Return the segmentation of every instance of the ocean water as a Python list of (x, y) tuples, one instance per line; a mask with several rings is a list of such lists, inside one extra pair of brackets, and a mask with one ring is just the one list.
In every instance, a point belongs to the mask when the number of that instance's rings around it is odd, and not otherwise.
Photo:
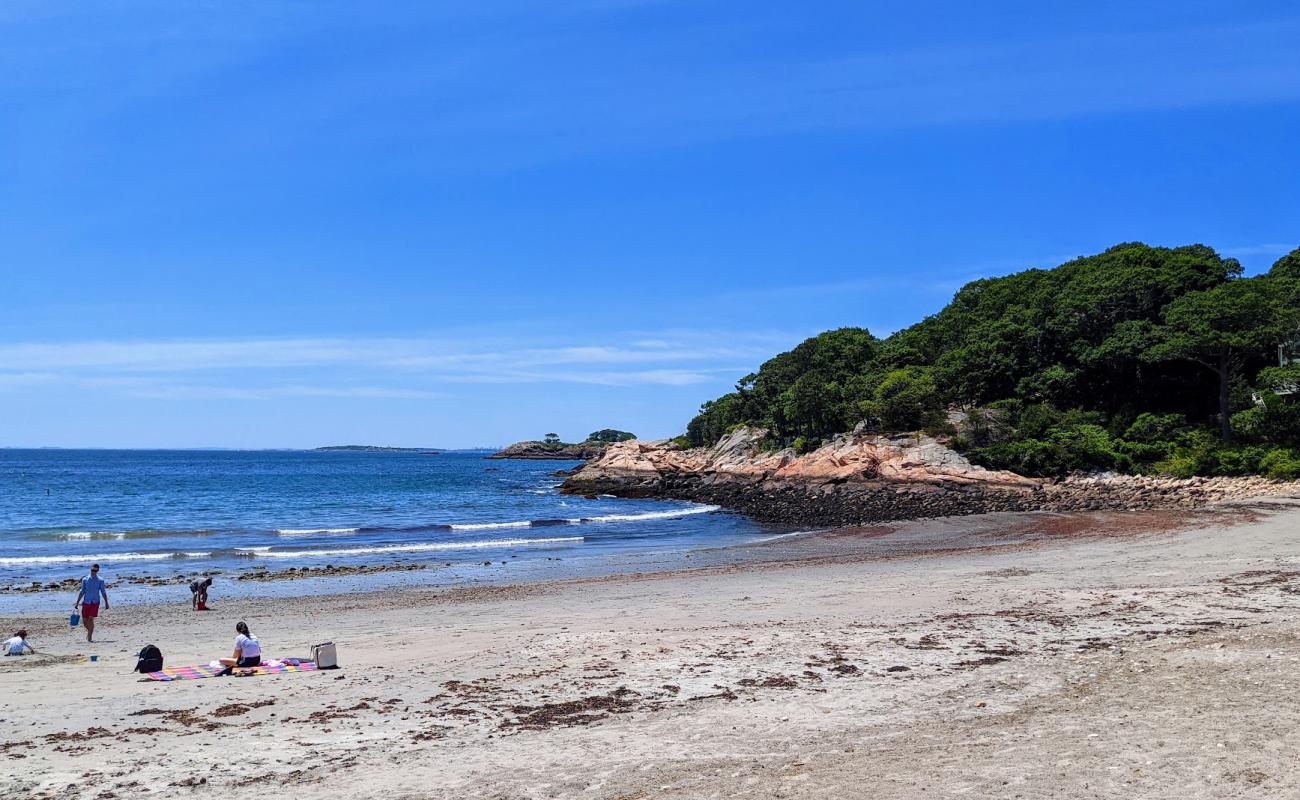
[(98, 562), (109, 579), (188, 576), (215, 571), (230, 578), (245, 570), (331, 565), (426, 564), (438, 571), (416, 573), (424, 583), (482, 578), (473, 568), (491, 562), (522, 566), (512, 574), (534, 578), (563, 573), (617, 571), (619, 565), (666, 564), (694, 550), (722, 548), (760, 541), (786, 532), (713, 507), (682, 502), (563, 496), (553, 471), (574, 467), (577, 462), (485, 460), (483, 452), (438, 454), (280, 451), (190, 451), (0, 450), (0, 587), (83, 576), (91, 562)]

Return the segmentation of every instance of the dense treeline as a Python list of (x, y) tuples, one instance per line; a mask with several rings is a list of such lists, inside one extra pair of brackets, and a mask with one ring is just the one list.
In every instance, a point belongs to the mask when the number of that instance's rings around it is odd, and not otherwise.
[(593, 432), (586, 438), (586, 442), (614, 443), (636, 439), (636, 435), (630, 432), (613, 429), (602, 429)]
[(586, 444), (608, 444), (637, 439), (636, 435), (630, 432), (614, 429), (601, 429), (591, 433), (583, 442), (575, 444), (563, 442), (557, 433), (547, 433), (538, 444), (545, 448), (555, 450), (567, 447), (574, 447)]
[(1160, 471), (1183, 475), (1260, 473), (1300, 478), (1300, 396), (1290, 393), (1300, 379), (1300, 365), (1280, 366), (1279, 351), (1300, 336), (1300, 248), (1278, 261), (1267, 275), (1243, 278), (1240, 264), (1202, 245), (1163, 249), (1132, 242), (1049, 269), (1036, 269), (966, 284), (942, 311), (882, 340), (860, 327), (825, 332), (772, 359), (737, 383), (735, 391), (704, 404), (685, 434), (693, 445), (710, 444), (738, 424), (757, 424), (770, 430), (773, 445), (805, 448), (862, 423), (881, 431), (925, 430), (955, 434), (955, 442), (980, 463), (1038, 475), (1080, 470)]

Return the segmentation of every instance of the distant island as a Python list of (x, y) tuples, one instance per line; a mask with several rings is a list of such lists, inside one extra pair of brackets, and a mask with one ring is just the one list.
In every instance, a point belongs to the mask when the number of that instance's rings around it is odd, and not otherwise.
[(437, 454), (442, 451), (432, 448), (417, 448), (395, 447), (364, 445), (341, 445), (312, 448), (312, 452), (406, 452), (426, 454)]
[(489, 456), (492, 459), (567, 460), (588, 460), (601, 457), (610, 444), (637, 439), (635, 435), (629, 432), (612, 429), (601, 429), (590, 434), (585, 441), (578, 443), (564, 443), (556, 433), (547, 433), (542, 440), (529, 440), (515, 443)]

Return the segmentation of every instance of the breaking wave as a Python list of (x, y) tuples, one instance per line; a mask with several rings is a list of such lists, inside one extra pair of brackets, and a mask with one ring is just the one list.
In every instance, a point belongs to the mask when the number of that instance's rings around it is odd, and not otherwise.
[(277, 551), (258, 548), (247, 548), (247, 555), (259, 558), (294, 558), (339, 557), (408, 552), (423, 552), (524, 546), (570, 542), (579, 542), (585, 539), (581, 536), (528, 539), (508, 539), (465, 542), (421, 543), (417, 544), (369, 546), (349, 548), (289, 551)]

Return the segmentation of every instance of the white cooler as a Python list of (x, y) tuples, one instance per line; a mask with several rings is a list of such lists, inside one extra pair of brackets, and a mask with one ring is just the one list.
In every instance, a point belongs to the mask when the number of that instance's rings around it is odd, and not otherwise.
[(312, 660), (316, 663), (318, 669), (333, 669), (338, 668), (337, 655), (335, 644), (332, 642), (313, 645), (311, 649)]

